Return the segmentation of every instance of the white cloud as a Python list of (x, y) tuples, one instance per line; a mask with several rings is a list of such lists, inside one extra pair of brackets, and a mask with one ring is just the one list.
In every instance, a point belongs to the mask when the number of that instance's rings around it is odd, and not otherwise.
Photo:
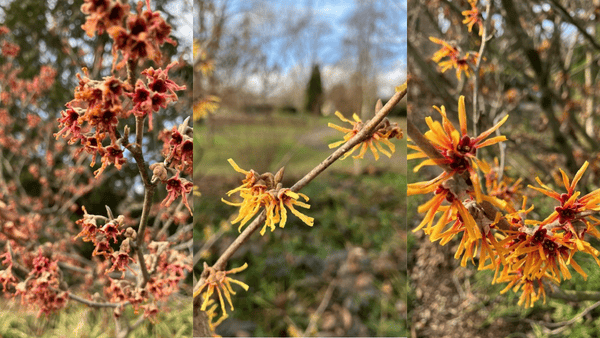
[(378, 96), (383, 98), (390, 97), (394, 94), (394, 88), (400, 85), (406, 81), (407, 76), (407, 72), (406, 63), (402, 61), (398, 61), (393, 69), (379, 74), (378, 78), (377, 78), (379, 86), (378, 91)]

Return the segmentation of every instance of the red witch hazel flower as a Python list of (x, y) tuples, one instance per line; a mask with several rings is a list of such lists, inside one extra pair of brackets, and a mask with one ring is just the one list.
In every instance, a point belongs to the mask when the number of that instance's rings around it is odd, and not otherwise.
[[(142, 11), (143, 4), (142, 1), (138, 2), (137, 11), (138, 13), (134, 15), (128, 15), (126, 21), (126, 27), (119, 25), (115, 25), (107, 29), (108, 33), (114, 39), (113, 50), (113, 68), (120, 69), (125, 64), (127, 60), (137, 60), (141, 58), (151, 57), (158, 64), (162, 57), (160, 47), (166, 42), (176, 46), (176, 41), (169, 38), (171, 31), (171, 26), (167, 24), (158, 12), (153, 12), (150, 8), (150, 0), (146, 0), (146, 4), (147, 10)], [(119, 49), (124, 59), (116, 65)]]
[(191, 173), (193, 161), (193, 147), (192, 128), (188, 127), (190, 118), (189, 117), (178, 127), (174, 127), (170, 130), (163, 130), (159, 136), (159, 139), (163, 140), (164, 144), (162, 152), (166, 159), (165, 161), (171, 166), (185, 173)]
[(129, 270), (135, 275), (137, 274), (133, 271), (129, 265), (129, 261), (134, 262), (133, 258), (129, 257), (130, 245), (130, 239), (128, 238), (121, 243), (120, 250), (112, 254), (112, 260), (113, 264), (110, 269), (106, 270), (105, 274), (107, 274), (115, 270), (115, 269), (123, 272), (123, 278), (125, 275), (125, 270)]
[(128, 14), (130, 10), (130, 6), (119, 1), (103, 0), (84, 0), (84, 3), (81, 7), (81, 11), (88, 16), (86, 16), (86, 22), (81, 27), (90, 38), (97, 34), (99, 35), (104, 33), (109, 27), (122, 25), (124, 19)]
[(102, 164), (101, 168), (97, 169), (93, 174), (97, 177), (102, 173), (109, 164), (114, 164), (116, 168), (120, 170), (123, 164), (126, 163), (126, 159), (124, 157), (124, 152), (118, 143), (115, 143), (105, 148), (101, 147), (98, 147), (98, 152), (100, 153), (102, 160), (101, 159)]
[(161, 108), (166, 108), (167, 104), (178, 101), (178, 97), (175, 91), (185, 90), (187, 86), (179, 86), (173, 81), (168, 78), (168, 70), (177, 64), (177, 61), (174, 61), (163, 70), (160, 68), (155, 70), (151, 67), (141, 72), (147, 79), (147, 84), (141, 80), (137, 80), (134, 93), (126, 95), (131, 96), (134, 103), (132, 111), (134, 115), (143, 117), (148, 115), (149, 131), (151, 131), (153, 126), (152, 121), (152, 113), (157, 111)]
[(183, 178), (178, 177), (181, 172), (177, 171), (176, 175), (166, 181), (167, 189), (168, 193), (167, 197), (162, 201), (161, 205), (165, 205), (168, 208), (177, 197), (182, 196), (183, 202), (188, 209), (191, 214), (193, 214), (190, 207), (188, 202), (187, 195), (191, 192), (193, 187), (193, 183)]
[(15, 296), (20, 295), (23, 303), (32, 305), (39, 309), (38, 317), (43, 313), (47, 315), (57, 311), (66, 306), (68, 295), (68, 291), (59, 291), (61, 273), (56, 261), (54, 261), (43, 255), (41, 247), (37, 256), (32, 261), (32, 265), (28, 278), (24, 281), (16, 285), (16, 291)]

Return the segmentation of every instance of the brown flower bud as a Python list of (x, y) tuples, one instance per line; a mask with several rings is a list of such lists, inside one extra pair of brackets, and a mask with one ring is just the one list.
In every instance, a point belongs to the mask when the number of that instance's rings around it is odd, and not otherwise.
[(136, 230), (130, 227), (125, 230), (124, 236), (129, 239), (135, 240), (137, 236), (137, 234)]
[(151, 165), (150, 164), (150, 168), (153, 172), (153, 176), (152, 179), (154, 182), (155, 178), (157, 178), (164, 182), (165, 181), (167, 180), (168, 175), (167, 170), (164, 165), (163, 163), (155, 163)]

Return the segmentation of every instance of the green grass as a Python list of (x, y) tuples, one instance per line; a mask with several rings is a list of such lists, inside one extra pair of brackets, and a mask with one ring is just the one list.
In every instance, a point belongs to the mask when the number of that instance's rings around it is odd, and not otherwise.
[[(27, 309), (13, 300), (1, 300), (2, 309), (0, 313), (0, 337), (7, 338), (33, 337), (52, 338), (72, 337), (93, 338), (111, 338), (115, 336), (115, 326), (111, 310), (105, 309), (93, 309), (81, 304), (72, 302), (64, 309), (57, 313), (48, 316), (42, 315), (38, 318), (36, 309)], [(193, 324), (191, 300), (184, 299), (171, 301), (158, 316), (154, 324), (147, 320), (129, 334), (129, 338), (156, 337), (191, 337)], [(130, 323), (136, 320), (140, 314), (134, 314), (132, 307), (127, 307), (123, 315)]]
[[(266, 171), (275, 172), (282, 166), (286, 166), (286, 175), (291, 176), (298, 176), (306, 173), (334, 151), (328, 148), (328, 144), (342, 139), (344, 134), (326, 126), (330, 122), (340, 125), (345, 124), (336, 117), (276, 117), (268, 120), (263, 117), (225, 122), (214, 121), (214, 131), (211, 138), (209, 134), (209, 127), (205, 124), (196, 128), (195, 137), (198, 145), (202, 152), (197, 173), (201, 175), (221, 175), (225, 173), (236, 174), (226, 160), (232, 157), (242, 169), (252, 168), (261, 173)], [(391, 159), (381, 154), (379, 161), (374, 161), (370, 153), (365, 155), (366, 163), (372, 164), (376, 168), (404, 172), (406, 165), (406, 145), (405, 140), (392, 140), (396, 145), (397, 151)], [(355, 165), (353, 159), (347, 159), (333, 164), (334, 168), (350, 171)], [(405, 125), (405, 119), (397, 119), (393, 122), (399, 122), (401, 126)]]

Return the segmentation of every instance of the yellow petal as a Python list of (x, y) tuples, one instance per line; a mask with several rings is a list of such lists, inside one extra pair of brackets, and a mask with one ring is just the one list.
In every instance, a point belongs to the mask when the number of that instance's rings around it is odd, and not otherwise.
[(314, 218), (309, 217), (301, 213), (294, 208), (292, 204), (289, 204), (288, 206), (290, 210), (295, 215), (299, 218), (306, 224), (312, 227), (314, 224)]
[(228, 161), (231, 164), (235, 171), (245, 174), (247, 174), (250, 172), (245, 170), (244, 170), (239, 167), (232, 158), (229, 158)]
[(575, 186), (581, 178), (583, 174), (588, 166), (588, 161), (585, 161), (581, 168), (578, 171), (573, 179), (573, 181), (571, 184), (570, 188), (570, 192), (572, 192), (574, 190)]
[(462, 94), (459, 98), (459, 102), (458, 106), (459, 112), (459, 122), (462, 136), (467, 135), (467, 123), (465, 105), (465, 98)]
[(344, 122), (352, 123), (352, 121), (351, 121), (346, 118), (338, 111), (336, 111), (335, 114), (338, 118)]

